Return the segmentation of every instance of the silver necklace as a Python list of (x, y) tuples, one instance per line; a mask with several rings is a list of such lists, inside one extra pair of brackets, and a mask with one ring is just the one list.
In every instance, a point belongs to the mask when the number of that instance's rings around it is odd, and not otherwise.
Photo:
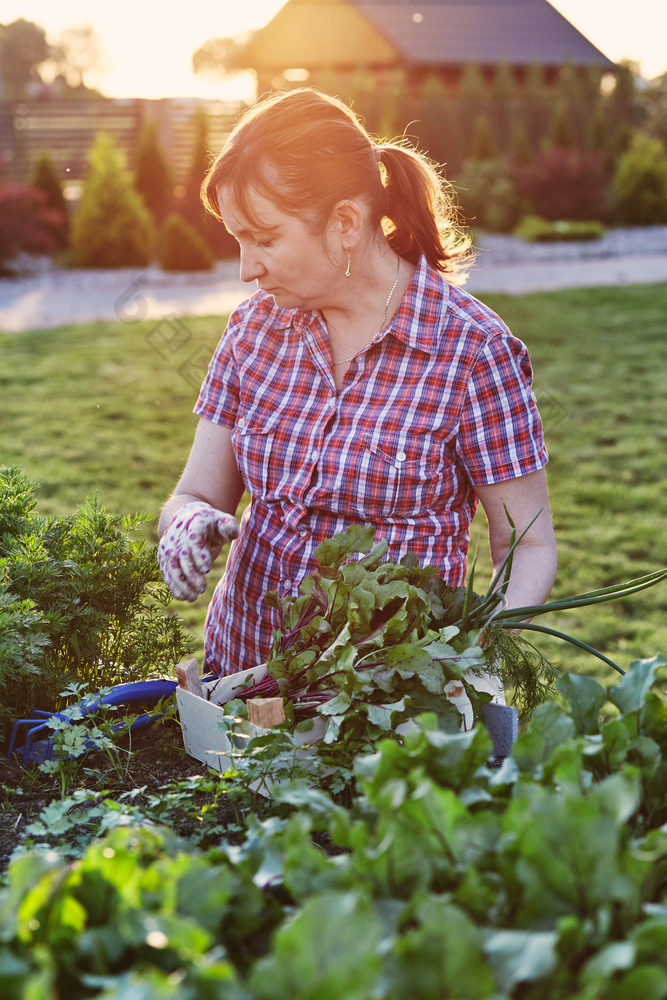
[[(382, 326), (378, 332), (379, 334), (385, 326), (387, 322), (389, 305), (398, 283), (399, 277), (401, 259), (398, 255), (396, 274), (394, 281), (385, 303)], [(333, 367), (337, 367), (350, 362), (361, 352), (357, 351), (355, 355), (337, 362), (333, 363)]]

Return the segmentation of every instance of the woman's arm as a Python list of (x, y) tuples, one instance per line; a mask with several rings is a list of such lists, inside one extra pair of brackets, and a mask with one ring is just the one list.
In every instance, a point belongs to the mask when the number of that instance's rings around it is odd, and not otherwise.
[(487, 516), (489, 528), (489, 541), (494, 570), (498, 568), (509, 548), (512, 529), (505, 512), (506, 507), (514, 522), (518, 536), (541, 510), (540, 514), (515, 549), (507, 595), (507, 608), (541, 604), (545, 602), (554, 583), (557, 565), (556, 542), (549, 507), (545, 469), (518, 478), (475, 489)]
[(197, 501), (202, 501), (221, 511), (234, 515), (243, 493), (243, 483), (239, 473), (231, 441), (231, 431), (202, 417), (197, 427), (191, 451), (184, 470), (171, 496), (166, 502), (162, 510), (159, 523), (159, 535), (163, 534), (178, 511), (187, 504)]

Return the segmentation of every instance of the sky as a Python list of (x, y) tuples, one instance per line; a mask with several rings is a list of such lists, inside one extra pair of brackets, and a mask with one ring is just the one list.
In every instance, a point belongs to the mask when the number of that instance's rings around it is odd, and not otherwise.
[[(148, 0), (115, 0), (108, 4), (96, 0), (3, 0), (0, 10), (1, 23), (6, 24), (21, 17), (35, 22), (45, 29), (49, 41), (54, 41), (60, 30), (90, 23), (100, 36), (104, 51), (105, 73), (86, 81), (111, 97), (202, 97), (224, 99), (252, 97), (252, 78), (247, 73), (233, 82), (219, 83), (195, 76), (191, 68), (191, 55), (206, 39), (233, 35), (265, 25), (283, 4), (285, 0), (190, 0), (167, 11), (164, 4)], [(596, 0), (550, 0), (554, 6), (613, 61), (628, 59), (638, 63), (643, 76), (651, 78), (667, 71), (667, 5), (657, 0)]]

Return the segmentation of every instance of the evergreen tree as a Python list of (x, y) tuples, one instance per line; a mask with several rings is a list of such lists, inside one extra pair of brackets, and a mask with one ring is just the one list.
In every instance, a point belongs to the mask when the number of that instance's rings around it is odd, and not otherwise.
[(398, 68), (387, 75), (381, 90), (382, 99), (382, 113), (378, 128), (379, 135), (385, 139), (394, 139), (401, 130), (400, 122), (401, 118), (400, 110), (401, 98), (406, 86), (405, 75), (402, 69)]
[(101, 132), (94, 143), (88, 158), (88, 169), (79, 206), (73, 221), (71, 239), (72, 262), (77, 266), (92, 268), (134, 266), (145, 266), (150, 263), (154, 240), (154, 231), (149, 212), (132, 183), (132, 178), (126, 169), (124, 155), (117, 149), (110, 135)]
[(512, 125), (510, 139), (510, 155), (515, 162), (522, 164), (529, 163), (534, 151), (526, 127), (524, 118), (521, 116), (517, 116), (512, 119)]
[(570, 105), (561, 97), (554, 107), (549, 128), (545, 142), (545, 148), (573, 149), (577, 148), (577, 139), (572, 119)]
[(479, 115), (474, 119), (473, 131), (469, 156), (469, 159), (475, 161), (484, 161), (493, 159), (498, 156), (498, 150), (496, 141), (488, 118), (484, 115)]
[(593, 111), (588, 123), (588, 137), (587, 146), (590, 150), (603, 153), (608, 153), (610, 146), (609, 123), (607, 114), (605, 101), (599, 97), (594, 106)]
[(424, 82), (419, 101), (419, 136), (421, 148), (436, 162), (451, 164), (453, 160), (458, 166), (463, 154), (460, 139), (456, 126), (456, 119), (452, 102), (448, 98), (444, 84), (440, 76), (432, 73)]
[(477, 102), (484, 98), (486, 92), (486, 88), (481, 68), (478, 63), (467, 63), (462, 74), (459, 89), (459, 95), (461, 99), (466, 102)]
[(193, 117), (193, 142), (188, 174), (185, 181), (185, 191), (177, 206), (178, 211), (193, 228), (197, 230), (217, 257), (235, 257), (238, 253), (238, 246), (220, 222), (206, 212), (201, 202), (200, 189), (212, 161), (212, 156), (208, 148), (208, 121), (205, 108), (198, 106)]
[(54, 163), (48, 152), (43, 151), (34, 162), (30, 184), (34, 188), (40, 190), (44, 193), (46, 207), (56, 213), (61, 220), (60, 224), (54, 225), (54, 235), (60, 248), (67, 246), (69, 227), (67, 206), (62, 185)]
[(172, 173), (164, 150), (160, 142), (156, 121), (148, 119), (143, 124), (136, 149), (134, 184), (157, 225), (160, 223), (172, 209), (173, 183)]

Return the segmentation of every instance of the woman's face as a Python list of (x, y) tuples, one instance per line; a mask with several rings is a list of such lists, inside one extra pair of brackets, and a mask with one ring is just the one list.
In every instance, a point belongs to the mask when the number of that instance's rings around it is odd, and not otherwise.
[[(332, 285), (345, 270), (344, 255), (339, 239), (337, 249), (332, 237), (330, 252), (327, 238), (333, 235), (326, 233), (313, 234), (299, 217), (287, 214), (278, 208), (275, 203), (258, 193), (251, 194), (251, 202), (255, 221), (247, 218), (239, 209), (225, 188), (219, 188), (218, 199), (220, 213), (227, 229), (237, 239), (240, 249), (240, 277), (245, 282), (257, 281), (257, 286), (273, 296), (278, 306), (285, 308), (322, 309), (331, 301)], [(340, 262), (335, 261), (338, 254)]]

